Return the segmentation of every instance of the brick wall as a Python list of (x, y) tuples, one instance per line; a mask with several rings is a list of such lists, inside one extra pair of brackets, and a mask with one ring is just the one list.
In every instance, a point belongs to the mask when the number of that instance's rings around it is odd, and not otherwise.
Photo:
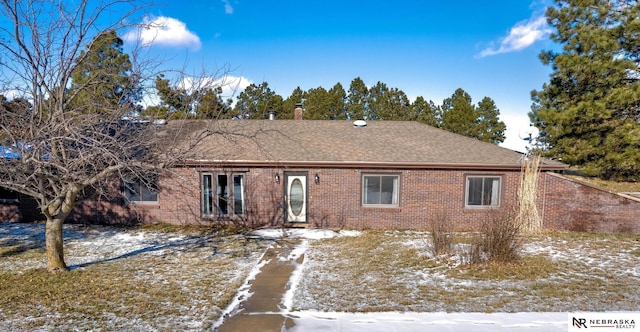
[[(256, 225), (281, 225), (283, 220), (282, 204), (283, 200), (282, 186), (275, 183), (274, 179), (275, 169), (259, 168), (254, 169), (240, 168), (232, 168), (224, 169), (212, 167), (203, 167), (201, 168), (177, 168), (173, 169), (161, 178), (157, 204), (132, 204), (133, 208), (148, 215), (150, 221), (183, 224), (211, 225), (215, 224)], [(245, 174), (245, 201), (247, 213), (245, 216), (235, 216), (231, 218), (219, 218), (215, 216), (202, 216), (201, 187), (201, 173), (209, 173), (216, 174), (225, 173), (230, 175), (236, 173)], [(283, 170), (279, 170), (281, 177)]]
[[(308, 227), (315, 227), (368, 229), (373, 228), (428, 229), (431, 221), (445, 218), (458, 230), (476, 230), (483, 219), (488, 217), (488, 209), (465, 208), (465, 181), (467, 175), (501, 176), (502, 180), (502, 198), (500, 210), (505, 210), (515, 205), (520, 172), (516, 171), (489, 171), (446, 169), (425, 170), (411, 169), (381, 169), (279, 168), (229, 168), (202, 167), (198, 168), (174, 168), (161, 178), (157, 203), (130, 204), (124, 205), (117, 201), (104, 201), (86, 202), (78, 206), (70, 221), (81, 222), (116, 223), (159, 222), (208, 225), (229, 224), (256, 226), (275, 226), (284, 224), (284, 172), (306, 172), (308, 176)], [(614, 194), (576, 182), (553, 173), (542, 173), (539, 184), (538, 208), (545, 228), (559, 230), (601, 232), (640, 232), (640, 199)], [(221, 173), (241, 173), (245, 175), (246, 215), (232, 218), (202, 217), (200, 176), (202, 172)], [(362, 206), (362, 174), (392, 174), (400, 176), (399, 206), (386, 208)], [(35, 200), (20, 196), (20, 205), (0, 205), (0, 218), (4, 221), (26, 221), (41, 220)], [(318, 184), (313, 181), (315, 173), (321, 178)], [(274, 178), (275, 173), (281, 177), (278, 184)]]
[(560, 230), (596, 232), (627, 232), (640, 233), (640, 199), (625, 196), (609, 192), (586, 185), (552, 173), (545, 173), (541, 179), (544, 193), (542, 214), (544, 227)]
[[(429, 229), (429, 223), (435, 219), (445, 218), (458, 229), (476, 229), (483, 219), (487, 217), (487, 209), (465, 208), (465, 184), (467, 175), (497, 175), (502, 177), (502, 209), (514, 204), (518, 174), (514, 172), (486, 172), (455, 170), (411, 170), (319, 169), (310, 170), (310, 174), (318, 174), (321, 179), (319, 184), (309, 183), (310, 198), (309, 207), (311, 217), (310, 224), (321, 226), (328, 223), (329, 227), (370, 228)], [(400, 176), (399, 207), (362, 207), (362, 176), (368, 174), (396, 174)]]
[[(423, 170), (407, 169), (401, 170), (302, 168), (253, 168), (249, 169), (191, 168), (179, 168), (173, 170), (170, 177), (162, 178), (158, 204), (135, 206), (151, 216), (150, 220), (182, 224), (246, 223), (250, 225), (281, 225), (284, 220), (284, 172), (306, 172), (308, 176), (308, 223), (310, 227), (353, 228), (364, 229), (373, 228), (426, 229), (432, 219), (445, 217), (459, 229), (474, 229), (487, 215), (487, 209), (465, 208), (465, 183), (467, 175), (486, 175), (502, 177), (502, 210), (515, 204), (519, 172), (505, 171), (491, 172), (456, 170)], [(201, 217), (200, 172), (239, 172), (245, 173), (247, 216), (241, 219), (231, 220)], [(400, 188), (399, 207), (362, 207), (362, 174), (394, 174), (400, 176)], [(314, 182), (315, 173), (321, 178), (318, 184)], [(276, 183), (274, 176), (277, 172), (281, 182)]]
[(136, 210), (148, 215), (150, 220), (154, 222), (164, 222), (178, 224), (200, 224), (200, 182), (198, 173), (195, 169), (181, 168), (176, 168), (168, 171), (161, 178), (159, 185), (158, 203), (129, 204)]
[(45, 217), (40, 212), (37, 201), (31, 197), (23, 194), (14, 193), (15, 199), (4, 200), (0, 200), (0, 221), (19, 222), (31, 222), (44, 220)]

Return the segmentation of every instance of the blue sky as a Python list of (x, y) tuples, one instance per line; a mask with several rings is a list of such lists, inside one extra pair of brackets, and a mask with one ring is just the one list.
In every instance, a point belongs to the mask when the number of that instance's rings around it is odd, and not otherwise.
[(476, 103), (486, 96), (492, 98), (501, 112), (501, 118), (507, 125), (507, 139), (503, 146), (523, 151), (526, 143), (518, 138), (519, 132), (528, 126), (527, 114), (531, 107), (530, 92), (549, 80), (550, 68), (542, 65), (538, 58), (540, 51), (553, 48), (544, 14), (550, 0), (440, 1), (401, 0), (387, 1), (374, 0), (364, 1), (326, 0), (322, 1), (208, 0), (204, 1), (168, 1), (153, 8), (145, 21), (157, 23), (157, 29), (147, 29), (140, 36), (147, 41), (150, 52), (167, 58), (165, 66), (179, 68), (187, 63), (187, 70), (227, 68), (229, 77), (244, 85), (266, 81), (273, 90), (285, 98), (298, 86), (305, 90), (321, 86), (328, 89), (339, 81), (346, 90), (354, 78), (361, 77), (369, 87), (380, 81), (404, 91), (412, 101), (419, 95), (439, 105), (459, 87), (468, 92)]

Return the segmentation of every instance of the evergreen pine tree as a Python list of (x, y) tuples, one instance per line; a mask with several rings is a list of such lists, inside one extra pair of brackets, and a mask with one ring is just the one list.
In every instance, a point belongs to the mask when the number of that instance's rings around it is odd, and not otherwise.
[(556, 0), (556, 4), (547, 10), (548, 22), (556, 29), (550, 38), (563, 46), (561, 52), (550, 51), (541, 53), (540, 57), (543, 63), (552, 66), (553, 70), (549, 82), (543, 85), (541, 90), (532, 92), (533, 105), (530, 119), (540, 130), (539, 139), (545, 148), (544, 155), (558, 158), (567, 163), (580, 166), (588, 172), (605, 178), (626, 179), (640, 179), (640, 88), (638, 67), (640, 59), (640, 2), (627, 0), (605, 1)]

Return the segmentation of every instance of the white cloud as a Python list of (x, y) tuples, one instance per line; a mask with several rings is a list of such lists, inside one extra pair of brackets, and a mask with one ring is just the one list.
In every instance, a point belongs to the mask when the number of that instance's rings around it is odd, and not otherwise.
[(143, 46), (159, 45), (173, 47), (187, 47), (193, 50), (198, 50), (201, 46), (200, 38), (194, 33), (188, 30), (186, 24), (174, 18), (168, 17), (161, 16), (157, 17), (146, 17), (140, 27), (125, 34), (124, 39), (128, 42), (141, 42)]
[(233, 14), (234, 10), (234, 9), (231, 5), (229, 1), (230, 0), (221, 0), (221, 1), (224, 5), (225, 10), (225, 14)]
[[(221, 78), (207, 77), (202, 78), (188, 77), (183, 78), (178, 82), (176, 83), (177, 87), (185, 89), (189, 94), (195, 89), (216, 88), (220, 87), (222, 90), (221, 96), (223, 100), (232, 99), (245, 89), (248, 86), (254, 82), (242, 76), (230, 76), (228, 75)], [(161, 104), (161, 99), (153, 88), (149, 93), (145, 94), (141, 103), (143, 107), (155, 106)]]
[(236, 96), (241, 92), (245, 90), (245, 89), (254, 82), (244, 77), (227, 76), (221, 81), (222, 85), (222, 96), (226, 98), (230, 98)]
[(221, 96), (225, 99), (235, 97), (248, 86), (254, 82), (242, 76), (232, 76), (228, 75), (221, 78), (208, 77), (200, 78), (186, 77), (177, 85), (190, 92), (192, 89), (215, 88), (221, 88), (222, 90)]
[(16, 98), (24, 96), (23, 95), (19, 90), (15, 89), (10, 89), (8, 90), (0, 91), (0, 95), (4, 96), (8, 101), (10, 101)]
[(529, 131), (533, 129), (530, 125), (530, 121), (527, 114), (509, 113), (500, 114), (500, 118), (507, 126), (505, 133), (505, 141), (500, 144), (501, 147), (509, 148), (509, 149), (521, 152), (526, 152), (528, 147), (530, 149), (529, 142), (523, 139)]
[(499, 46), (495, 46), (493, 45), (483, 50), (479, 55), (481, 57), (489, 56), (498, 54), (511, 52), (521, 50), (531, 45), (537, 41), (546, 38), (551, 31), (546, 21), (546, 18), (543, 14), (538, 16), (535, 16), (528, 20), (520, 22), (513, 27), (511, 29), (508, 35), (500, 40)]

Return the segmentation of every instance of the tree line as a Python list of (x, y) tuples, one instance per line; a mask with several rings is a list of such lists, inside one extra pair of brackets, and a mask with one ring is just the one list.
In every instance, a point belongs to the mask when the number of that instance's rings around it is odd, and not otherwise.
[(160, 101), (159, 105), (148, 107), (142, 113), (150, 117), (181, 118), (185, 116), (202, 119), (267, 119), (270, 112), (275, 111), (278, 119), (293, 119), (295, 106), (301, 103), (305, 111), (304, 118), (308, 120), (395, 120), (416, 121), (483, 141), (497, 144), (504, 141), (506, 126), (499, 118), (500, 112), (492, 98), (484, 97), (478, 104), (473, 104), (471, 96), (460, 87), (439, 105), (420, 96), (412, 102), (402, 90), (390, 87), (381, 81), (369, 88), (359, 76), (353, 79), (347, 91), (339, 82), (329, 89), (322, 87), (312, 88), (304, 92), (299, 86), (286, 99), (272, 90), (266, 81), (259, 84), (253, 83), (248, 86), (236, 96), (235, 101), (231, 99), (223, 100), (221, 88), (208, 90), (188, 89), (170, 84), (169, 78), (158, 76), (155, 83)]
[[(540, 130), (536, 152), (580, 167), (588, 173), (605, 178), (638, 180), (640, 176), (640, 36), (640, 4), (635, 0), (599, 1), (555, 0), (555, 5), (548, 8), (547, 14), (548, 23), (555, 29), (550, 38), (563, 47), (558, 51), (542, 51), (540, 60), (553, 68), (549, 82), (532, 92), (532, 110), (529, 114), (531, 122)], [(191, 85), (175, 84), (162, 74), (157, 75), (153, 85), (160, 101), (157, 105), (141, 108), (138, 103), (142, 96), (141, 78), (132, 73), (129, 58), (122, 51), (122, 40), (111, 30), (97, 35), (88, 49), (74, 58), (77, 64), (65, 87), (59, 86), (28, 99), (49, 108), (62, 107), (101, 114), (128, 105), (132, 113), (155, 118), (266, 119), (270, 110), (275, 110), (279, 119), (291, 119), (296, 104), (302, 102), (307, 120), (407, 120), (416, 121), (488, 142), (497, 143), (504, 141), (506, 126), (499, 118), (499, 110), (491, 98), (485, 97), (476, 104), (464, 89), (458, 89), (439, 105), (420, 96), (411, 102), (403, 91), (380, 82), (370, 87), (359, 77), (354, 78), (347, 89), (337, 82), (332, 88), (317, 87), (305, 91), (298, 87), (286, 99), (273, 91), (267, 82), (249, 85), (233, 99), (223, 99), (221, 87), (214, 84)], [(28, 104), (25, 99), (2, 103), (11, 109)], [(95, 104), (97, 94), (104, 102)], [(48, 96), (47, 100), (38, 101), (41, 96)]]

